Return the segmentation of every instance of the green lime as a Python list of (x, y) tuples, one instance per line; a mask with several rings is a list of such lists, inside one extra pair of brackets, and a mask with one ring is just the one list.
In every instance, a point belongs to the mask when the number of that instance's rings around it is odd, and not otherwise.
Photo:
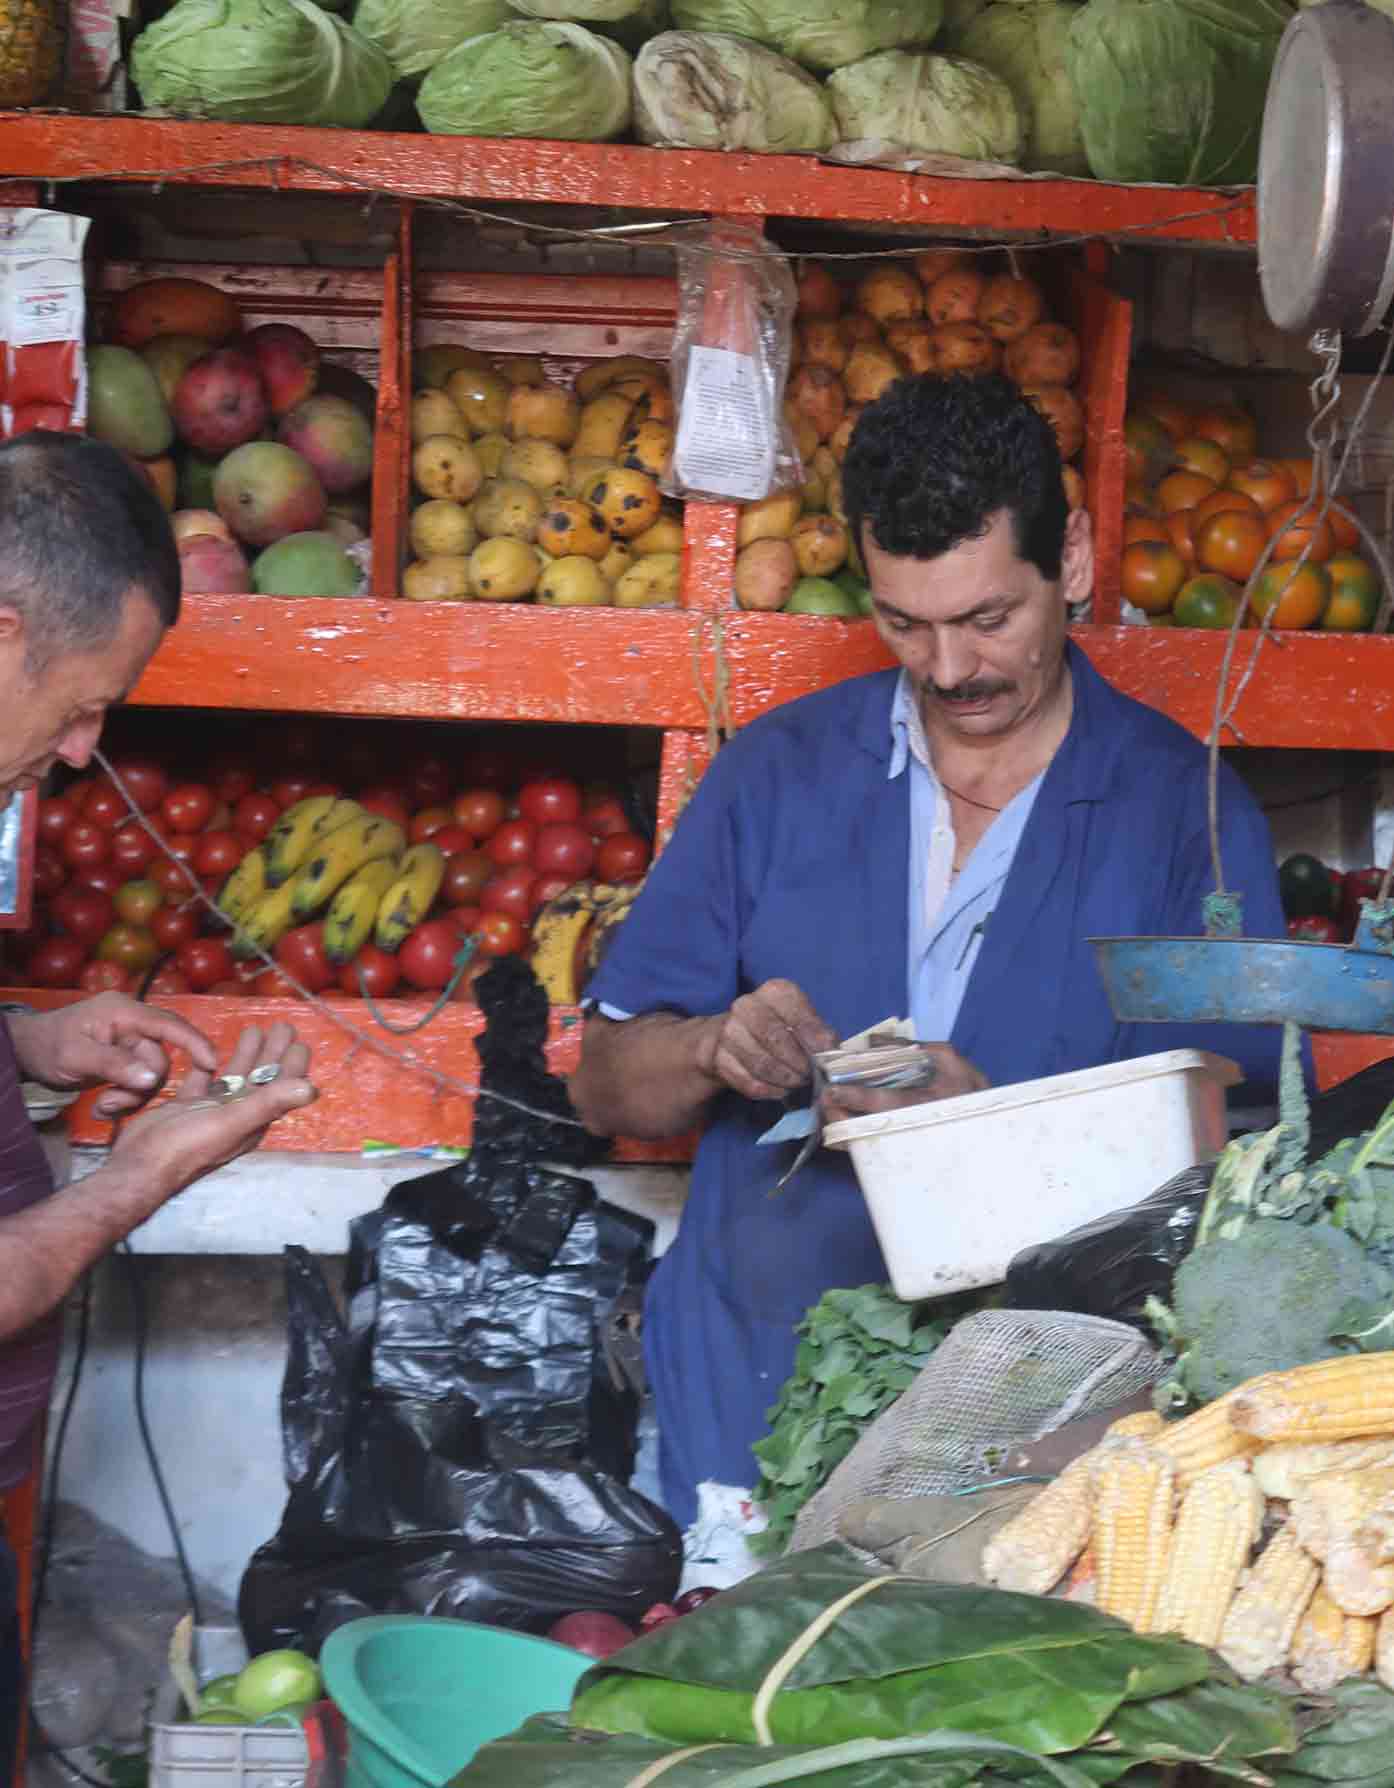
[(317, 1700), (321, 1692), (321, 1679), (316, 1663), (303, 1653), (292, 1649), (278, 1649), (261, 1654), (246, 1665), (237, 1678), (236, 1703), (238, 1709), (254, 1720), (292, 1705)]
[(235, 1694), (238, 1677), (236, 1673), (228, 1673), (214, 1677), (202, 1686), (199, 1699), (199, 1711), (204, 1712), (218, 1706), (235, 1707)]
[(191, 1723), (205, 1725), (246, 1726), (253, 1723), (250, 1718), (229, 1705), (221, 1705), (202, 1710), (193, 1717)]
[(854, 597), (830, 579), (807, 577), (799, 581), (785, 604), (785, 613), (838, 616), (845, 618), (857, 618), (861, 612)]

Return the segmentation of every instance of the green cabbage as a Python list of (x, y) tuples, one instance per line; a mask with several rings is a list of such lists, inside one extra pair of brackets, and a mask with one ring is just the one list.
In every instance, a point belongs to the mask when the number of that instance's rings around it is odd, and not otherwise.
[(131, 54), (132, 73), (146, 108), (182, 116), (244, 122), (356, 127), (366, 124), (384, 105), (393, 82), (392, 66), (382, 50), (311, 0), (178, 0), (171, 10), (137, 36)]
[(1089, 173), (1074, 95), (1066, 67), (1066, 43), (1071, 22), (1080, 8), (1075, 0), (1038, 0), (1033, 4), (1019, 4), (1012, 0), (991, 0), (986, 9), (960, 28), (945, 30), (945, 48), (989, 68), (1009, 85), (1020, 112), (1023, 131), (1022, 164), (1026, 169), (1080, 175)]
[(458, 45), (427, 74), (417, 98), (418, 110), (427, 131), (444, 134), (596, 141), (619, 137), (629, 126), (631, 57), (617, 44), (572, 22), (515, 21)]
[(817, 70), (835, 69), (881, 49), (930, 43), (940, 25), (942, 0), (673, 0), (673, 23), (685, 30), (729, 33), (759, 42)]
[(623, 21), (640, 12), (644, 0), (514, 0), (515, 10), (532, 18), (577, 22), (588, 25), (611, 24)]
[(517, 15), (507, 0), (360, 0), (352, 19), (354, 27), (387, 55), (399, 80), (422, 76), (461, 41), (493, 30)]
[(1022, 142), (1021, 117), (1008, 84), (982, 65), (956, 56), (907, 53), (893, 50), (870, 56), (831, 75), (827, 83), (841, 140), (880, 139), (923, 154), (938, 153), (1009, 163), (1017, 160)]
[(1101, 180), (1205, 185), (1244, 184), (1255, 180), (1262, 115), (1270, 71), (1279, 39), (1294, 10), (1288, 0), (1090, 0), (1071, 22), (1067, 46), (1067, 65), (1091, 172)]
[(655, 37), (640, 51), (634, 67), (635, 128), (641, 142), (704, 149), (767, 152), (820, 151), (830, 146), (836, 133), (827, 95), (818, 81), (793, 62), (753, 42), (727, 34), (674, 31)]

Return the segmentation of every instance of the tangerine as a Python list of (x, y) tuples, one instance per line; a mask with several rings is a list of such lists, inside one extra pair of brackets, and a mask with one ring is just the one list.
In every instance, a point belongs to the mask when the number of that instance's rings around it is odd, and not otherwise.
[(1161, 511), (1166, 514), (1178, 509), (1192, 507), (1218, 488), (1218, 481), (1189, 470), (1182, 469), (1167, 474), (1157, 485), (1157, 499)]
[(1291, 500), (1297, 494), (1295, 482), (1290, 472), (1279, 462), (1256, 458), (1230, 472), (1230, 487), (1249, 496), (1261, 510), (1269, 510)]
[(1192, 412), (1188, 407), (1162, 394), (1141, 396), (1135, 407), (1136, 413), (1156, 421), (1174, 441), (1179, 441), (1192, 434)]
[(1175, 444), (1175, 457), (1178, 467), (1196, 472), (1222, 486), (1230, 475), (1231, 463), (1225, 452), (1215, 441), (1199, 436), (1188, 436)]
[(1281, 457), (1273, 461), (1287, 476), (1293, 487), (1293, 494), (1298, 497), (1305, 497), (1312, 493), (1315, 481), (1315, 470), (1314, 461), (1309, 457)]
[(1147, 415), (1133, 415), (1126, 419), (1124, 427), (1126, 476), (1144, 486), (1148, 485), (1165, 472), (1174, 462), (1174, 449), (1172, 439), (1160, 422)]
[(1123, 532), (1123, 543), (1125, 547), (1139, 541), (1159, 541), (1167, 544), (1170, 540), (1166, 524), (1161, 518), (1150, 514), (1135, 514), (1125, 517)]
[(1206, 573), (1188, 579), (1177, 594), (1172, 611), (1175, 624), (1180, 626), (1218, 629), (1231, 627), (1239, 610), (1242, 592), (1232, 580), (1220, 574)]
[(1164, 519), (1169, 537), (1176, 550), (1188, 565), (1194, 564), (1195, 558), (1194, 526), (1195, 520), (1195, 509), (1188, 508), (1171, 511)]
[(1331, 556), (1334, 544), (1328, 520), (1320, 518), (1319, 508), (1313, 500), (1301, 498), (1278, 506), (1267, 517), (1270, 537), (1275, 540), (1273, 559), (1277, 561), (1293, 560), (1305, 552), (1308, 563), (1321, 564)]
[(1319, 623), (1324, 630), (1367, 631), (1373, 626), (1379, 606), (1380, 586), (1377, 574), (1368, 562), (1354, 553), (1338, 552), (1327, 562), (1325, 569), (1331, 585), (1331, 595)]
[(1121, 559), (1121, 588), (1126, 599), (1148, 615), (1167, 612), (1187, 576), (1187, 565), (1171, 544), (1149, 539), (1132, 543), (1124, 549)]
[(1271, 626), (1283, 630), (1310, 628), (1321, 619), (1331, 594), (1331, 581), (1323, 565), (1310, 562), (1298, 567), (1287, 562), (1269, 563), (1259, 576), (1249, 596), (1249, 604), (1255, 614), (1262, 618), (1271, 616)]
[(1201, 410), (1194, 418), (1192, 431), (1194, 435), (1214, 441), (1223, 449), (1232, 464), (1242, 465), (1253, 458), (1257, 448), (1257, 425), (1249, 412), (1235, 405), (1220, 405)]
[(1330, 527), (1336, 553), (1358, 553), (1361, 543), (1360, 531), (1353, 520), (1333, 501), (1327, 512), (1326, 519)]
[(1238, 511), (1223, 511), (1203, 519), (1197, 516), (1194, 534), (1197, 565), (1203, 570), (1222, 573), (1242, 583), (1249, 577), (1267, 545), (1267, 533), (1262, 517)]
[(1197, 526), (1211, 515), (1224, 512), (1242, 512), (1258, 518), (1263, 513), (1253, 498), (1230, 487), (1223, 487), (1195, 505), (1195, 518)]

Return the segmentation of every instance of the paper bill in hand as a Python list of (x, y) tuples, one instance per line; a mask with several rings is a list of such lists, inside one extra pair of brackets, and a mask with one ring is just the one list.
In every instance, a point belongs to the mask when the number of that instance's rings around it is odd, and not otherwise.
[[(856, 1085), (883, 1090), (906, 1090), (931, 1084), (935, 1065), (915, 1040), (910, 1019), (886, 1019), (827, 1051), (819, 1052), (812, 1058), (825, 1085)], [(804, 1139), (813, 1134), (818, 1122), (816, 1107), (812, 1104), (786, 1113), (757, 1140), (760, 1145), (772, 1145)]]

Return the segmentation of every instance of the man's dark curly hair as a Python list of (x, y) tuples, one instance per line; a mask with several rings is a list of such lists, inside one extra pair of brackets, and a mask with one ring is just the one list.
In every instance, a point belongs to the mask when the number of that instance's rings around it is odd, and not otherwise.
[(888, 553), (930, 560), (987, 531), (993, 517), (1004, 509), (1011, 515), (1018, 554), (1052, 581), (1060, 576), (1068, 510), (1056, 441), (1049, 424), (1009, 380), (994, 374), (975, 377), (926, 375), (899, 379), (859, 417), (842, 468), (844, 508), (855, 541), (861, 542), (865, 523), (879, 547)]

